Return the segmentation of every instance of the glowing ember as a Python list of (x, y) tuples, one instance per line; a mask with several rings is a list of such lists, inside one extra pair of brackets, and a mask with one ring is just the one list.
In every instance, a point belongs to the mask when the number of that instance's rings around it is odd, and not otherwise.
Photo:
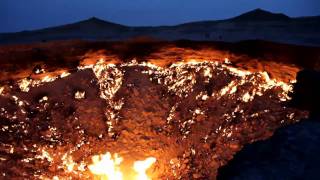
[(22, 92), (28, 92), (30, 88), (29, 87), (29, 86), (31, 83), (33, 81), (26, 78), (24, 79), (22, 79), (22, 80), (18, 82), (19, 86), (19, 88), (20, 88)]
[(85, 97), (85, 91), (77, 91), (74, 96), (76, 100), (77, 99), (84, 99)]
[(0, 85), (0, 95), (2, 95), (4, 91), (4, 87), (1, 87)]
[[(120, 180), (124, 179), (124, 176), (120, 169), (120, 165), (123, 160), (124, 159), (116, 154), (112, 157), (111, 153), (107, 152), (106, 154), (98, 155), (92, 157), (93, 164), (89, 165), (88, 167), (91, 172), (92, 173), (100, 179), (103, 180)], [(146, 159), (146, 160), (134, 162), (133, 168), (136, 173), (136, 177), (135, 175), (134, 178), (130, 178), (130, 179), (143, 180), (150, 180), (150, 179), (146, 173), (147, 169), (148, 169), (156, 162), (156, 158), (150, 157)]]

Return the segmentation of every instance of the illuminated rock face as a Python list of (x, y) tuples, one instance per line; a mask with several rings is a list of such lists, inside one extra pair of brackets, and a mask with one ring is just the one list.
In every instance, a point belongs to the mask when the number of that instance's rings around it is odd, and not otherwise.
[(47, 77), (41, 80), (26, 79), (16, 82), (13, 87), (3, 86), (0, 90), (1, 125), (0, 136), (1, 144), (0, 167), (3, 177), (11, 177), (60, 178), (67, 177), (84, 178), (93, 178), (93, 174), (88, 169), (92, 156), (106, 152), (117, 153), (123, 158), (122, 164), (127, 167), (136, 161), (150, 157), (154, 157), (158, 160), (150, 170), (149, 175), (152, 179), (170, 178), (194, 179), (201, 178), (215, 178), (217, 168), (229, 161), (236, 152), (240, 150), (243, 145), (260, 139), (268, 138), (279, 126), (296, 122), (307, 115), (303, 112), (286, 107), (285, 102), (289, 100), (288, 94), (291, 89), (290, 85), (279, 81), (270, 79), (267, 72), (252, 73), (234, 68), (227, 64), (215, 62), (200, 62), (192, 61), (173, 64), (169, 67), (159, 67), (150, 63), (139, 63), (134, 60), (128, 63), (116, 64), (107, 64), (102, 60), (95, 64), (79, 67), (77, 71), (71, 74), (65, 73), (56, 77)]

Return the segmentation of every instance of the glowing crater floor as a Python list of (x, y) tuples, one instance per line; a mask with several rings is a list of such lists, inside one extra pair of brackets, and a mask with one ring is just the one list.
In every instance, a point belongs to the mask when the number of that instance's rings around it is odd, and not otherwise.
[(220, 61), (186, 60), (162, 67), (155, 64), (135, 60), (125, 63), (111, 63), (102, 59), (96, 62), (83, 64), (73, 71), (59, 71), (49, 74), (41, 67), (34, 69), (35, 78), (29, 77), (1, 85), (0, 90), (0, 169), (2, 178), (67, 179), (100, 178), (89, 168), (92, 163), (92, 157), (110, 152), (111, 154), (118, 153), (123, 159), (120, 167), (125, 174), (131, 174), (133, 162), (151, 157), (156, 159), (147, 171), (148, 176), (153, 179), (196, 179), (215, 178), (218, 168), (228, 162), (245, 144), (270, 137), (278, 127), (296, 122), (307, 116), (307, 113), (287, 107), (286, 103), (290, 98), (291, 84), (270, 78), (268, 72), (251, 72), (234, 68), (228, 59)]

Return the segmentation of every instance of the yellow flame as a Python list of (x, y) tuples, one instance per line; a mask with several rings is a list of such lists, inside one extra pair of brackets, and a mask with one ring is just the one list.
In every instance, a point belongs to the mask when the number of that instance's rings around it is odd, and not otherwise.
[(156, 159), (152, 157), (150, 157), (145, 160), (143, 161), (137, 161), (135, 162), (133, 167), (134, 169), (137, 173), (137, 175), (136, 180), (150, 180), (150, 177), (149, 179), (146, 173), (147, 169), (149, 169), (152, 165), (153, 164), (156, 162)]
[(116, 154), (115, 154), (113, 159), (111, 155), (108, 151), (106, 154), (102, 155), (97, 155), (92, 157), (93, 164), (88, 166), (89, 170), (94, 174), (99, 176), (101, 180), (122, 180), (123, 176), (122, 171), (121, 173), (119, 165), (121, 164), (121, 163), (123, 159)]
[[(122, 180), (124, 179), (124, 175), (121, 171), (120, 169), (120, 165), (123, 160), (124, 159), (116, 154), (112, 157), (111, 153), (107, 152), (106, 154), (98, 155), (92, 157), (93, 164), (89, 165), (88, 167), (91, 172), (101, 180)], [(136, 174), (136, 176), (129, 179), (142, 180), (151, 180), (146, 173), (147, 169), (148, 169), (156, 162), (156, 158), (152, 157), (150, 157), (145, 160), (141, 161), (135, 161), (133, 165), (133, 168)]]

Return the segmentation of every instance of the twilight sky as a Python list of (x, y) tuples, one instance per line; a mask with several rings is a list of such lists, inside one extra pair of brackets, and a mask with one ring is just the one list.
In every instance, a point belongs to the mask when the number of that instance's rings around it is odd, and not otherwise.
[(186, 22), (202, 20), (217, 20), (232, 17), (253, 9), (260, 8), (274, 12), (281, 12), (293, 17), (300, 16), (309, 16), (320, 15), (320, 0), (0, 0), (0, 32), (10, 32), (35, 29), (65, 24), (87, 19), (93, 16), (109, 21), (115, 22), (126, 25), (138, 26), (157, 25), (172, 25)]

